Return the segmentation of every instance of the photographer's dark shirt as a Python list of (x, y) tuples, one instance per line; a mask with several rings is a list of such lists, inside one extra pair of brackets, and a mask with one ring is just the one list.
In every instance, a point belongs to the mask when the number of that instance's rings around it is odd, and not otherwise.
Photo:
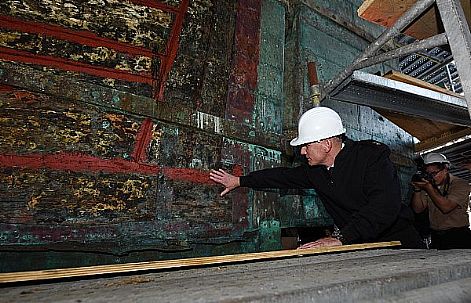
[(256, 189), (270, 188), (291, 189), (315, 189), (318, 195), (336, 224), (340, 229), (346, 244), (353, 243), (400, 240), (393, 238), (399, 234), (408, 234), (398, 231), (413, 227), (411, 221), (413, 215), (411, 209), (402, 203), (399, 181), (395, 168), (389, 158), (390, 152), (389, 148), (385, 145), (375, 141), (354, 141), (347, 139), (344, 147), (337, 156), (333, 167), (328, 170), (325, 166), (312, 166), (304, 165), (292, 168), (275, 168), (256, 171), (240, 178), (240, 185)]

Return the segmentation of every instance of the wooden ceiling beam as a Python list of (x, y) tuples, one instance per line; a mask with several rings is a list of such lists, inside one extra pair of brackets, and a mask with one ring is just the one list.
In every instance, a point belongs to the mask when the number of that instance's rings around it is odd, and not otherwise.
[(442, 133), (441, 135), (436, 137), (432, 137), (415, 144), (414, 148), (416, 152), (419, 152), (434, 148), (456, 140), (462, 138), (466, 136), (471, 135), (471, 128), (467, 128), (457, 131), (450, 131)]

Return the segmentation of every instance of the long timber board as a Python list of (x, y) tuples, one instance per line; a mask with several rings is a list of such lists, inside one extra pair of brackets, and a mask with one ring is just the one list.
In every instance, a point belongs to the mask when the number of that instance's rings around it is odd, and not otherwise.
[(382, 242), (325, 247), (297, 250), (287, 250), (264, 252), (241, 254), (206, 257), (144, 262), (94, 266), (73, 268), (53, 269), (35, 271), (13, 272), (0, 274), (0, 284), (7, 283), (41, 281), (68, 278), (90, 277), (108, 274), (117, 274), (130, 273), (178, 268), (193, 267), (252, 261), (257, 261), (277, 259), (283, 258), (308, 256), (318, 254), (342, 252), (369, 249), (384, 248), (398, 246), (402, 244), (398, 241), (393, 241), (389, 242)]

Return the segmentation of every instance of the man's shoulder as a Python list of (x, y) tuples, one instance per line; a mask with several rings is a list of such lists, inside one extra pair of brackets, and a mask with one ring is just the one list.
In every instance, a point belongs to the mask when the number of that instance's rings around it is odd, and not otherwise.
[(355, 144), (357, 148), (365, 150), (389, 150), (389, 147), (385, 144), (375, 140), (358, 140), (360, 141), (355, 141), (354, 146)]
[(352, 155), (355, 155), (368, 162), (375, 162), (381, 159), (388, 158), (391, 152), (389, 148), (386, 144), (373, 140), (360, 140), (358, 141), (352, 141), (348, 153)]
[(466, 180), (460, 177), (454, 175), (450, 173), (450, 182), (452, 182), (454, 184), (464, 186), (469, 186), (469, 182)]
[(370, 146), (386, 146), (385, 144), (375, 140), (369, 139), (371, 140), (364, 140), (356, 141), (359, 143), (363, 145)]

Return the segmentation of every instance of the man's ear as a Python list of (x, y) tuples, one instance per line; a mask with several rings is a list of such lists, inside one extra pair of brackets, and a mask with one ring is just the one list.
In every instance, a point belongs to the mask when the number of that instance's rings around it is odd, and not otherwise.
[(331, 139), (327, 139), (322, 142), (325, 143), (321, 145), (323, 146), (325, 152), (327, 153), (331, 150), (333, 146), (333, 141), (332, 143)]

